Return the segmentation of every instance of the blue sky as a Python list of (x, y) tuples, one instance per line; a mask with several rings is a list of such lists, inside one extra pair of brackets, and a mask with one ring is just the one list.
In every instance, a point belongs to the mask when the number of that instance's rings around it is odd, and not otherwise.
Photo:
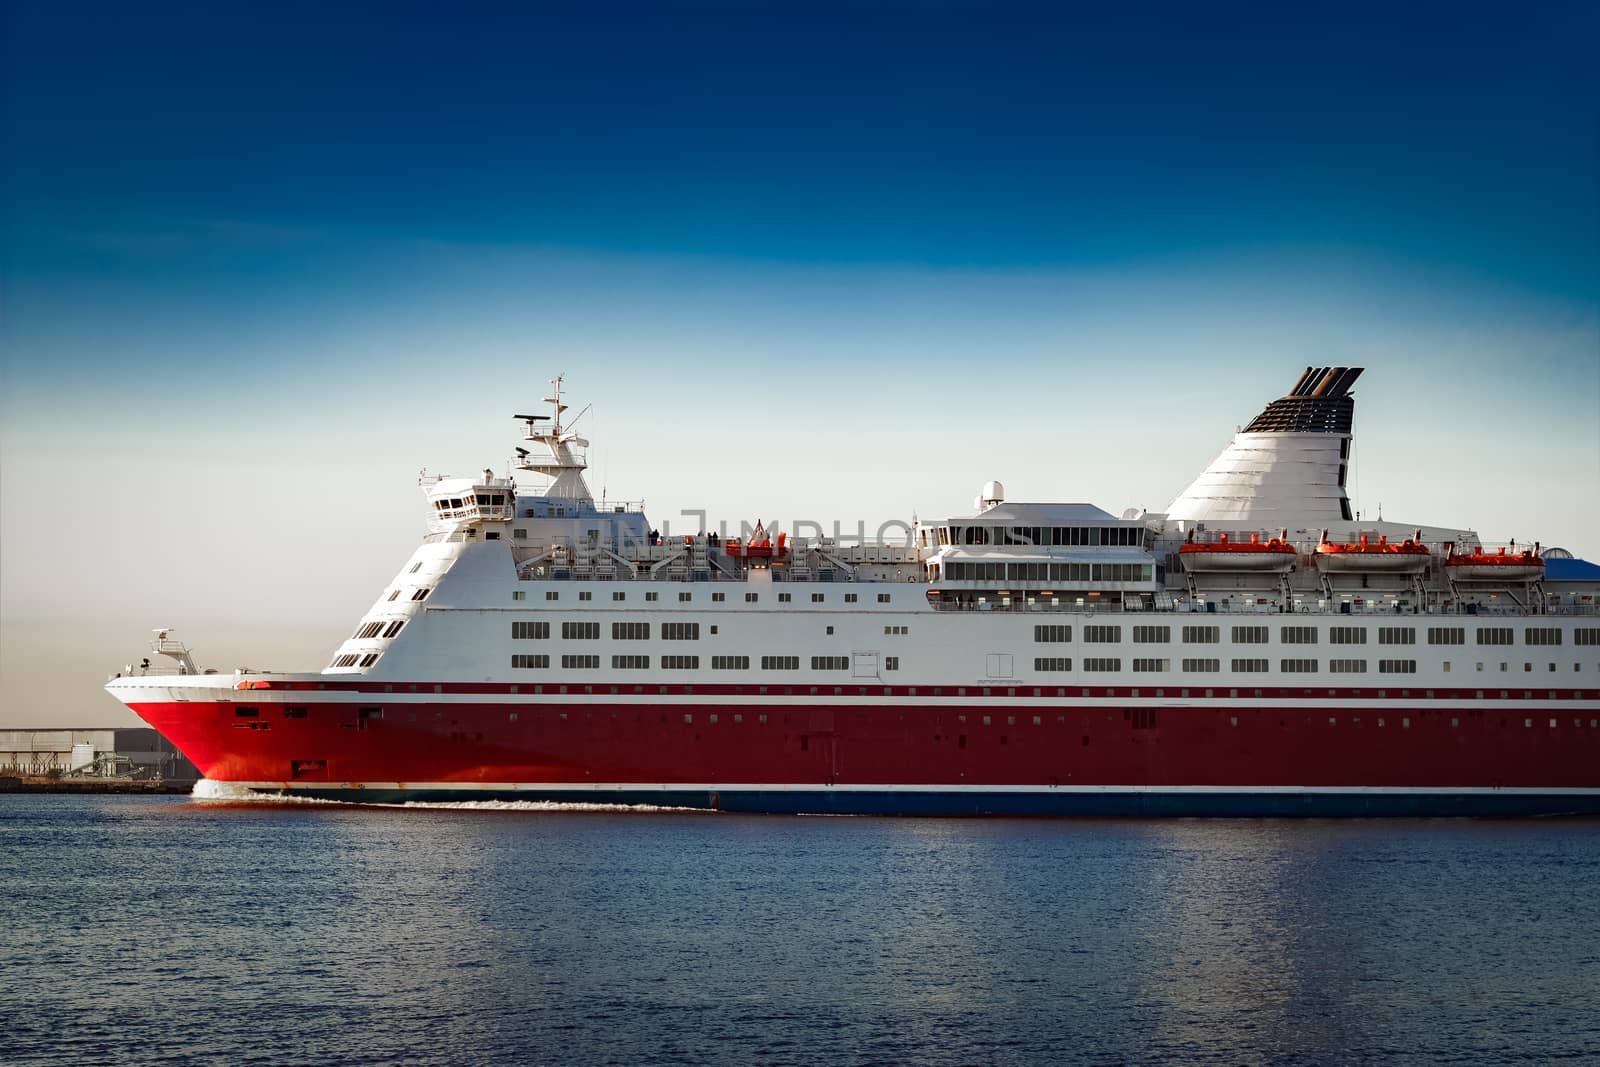
[[(466, 5), (9, 5), (4, 12), (4, 227), (0, 386), (0, 598), (11, 620), (96, 614), (166, 624), (280, 621), (331, 646), (409, 551), (423, 521), (411, 481), (420, 465), (463, 472), (503, 462), (510, 422), (563, 369), (581, 403), (595, 400), (596, 480), (669, 518), (688, 506), (727, 516), (882, 518), (959, 511), (986, 477), (1002, 477), (1016, 496), (1162, 508), (1248, 418), (1312, 362), (1369, 366), (1358, 392), (1357, 503), (1400, 520), (1476, 526), (1488, 537), (1542, 538), (1600, 557), (1600, 116), (1599, 18), (1593, 5), (1152, 5), (1114, 13), (1105, 5)], [(66, 471), (98, 487), (96, 521), (42, 527), (31, 507)], [(263, 586), (222, 608), (207, 589), (245, 557)], [(285, 502), (337, 498), (351, 507), (315, 516)]]
[[(280, 234), (333, 233), (352, 243), (387, 236), (834, 262), (895, 261), (971, 266), (1104, 263), (1222, 247), (1335, 245), (1475, 271), (1567, 295), (1594, 295), (1595, 15), (1581, 6), (1535, 5), (1528, 12), (1457, 4), (1281, 10), (1279, 5), (1150, 6), (1122, 16), (1095, 7), (908, 4), (790, 7), (740, 5), (595, 5), (589, 14), (528, 5), (489, 7), (282, 5), (231, 14), (211, 6), (14, 5), (9, 28), (10, 209), (46, 231), (15, 249), (38, 272), (91, 267), (51, 234), (228, 223)], [(213, 280), (247, 284), (272, 276), (270, 263), (250, 263)]]

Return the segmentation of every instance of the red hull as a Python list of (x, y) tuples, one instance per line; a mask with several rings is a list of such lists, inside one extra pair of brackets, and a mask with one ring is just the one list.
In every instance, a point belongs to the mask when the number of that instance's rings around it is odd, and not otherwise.
[(235, 701), (134, 704), (134, 710), (175, 743), (212, 780), (313, 786), (319, 783), (608, 784), (669, 785), (677, 783), (792, 786), (1353, 788), (1362, 789), (1600, 789), (1599, 691), (1585, 690), (1489, 691), (1435, 691), (1438, 698), (1345, 690), (1325, 707), (1328, 690), (1265, 690), (1257, 707), (1221, 697), (1174, 706), (1159, 699), (1095, 704), (1056, 697), (1027, 698), (1033, 688), (996, 689), (990, 699), (915, 704), (872, 690), (828, 705), (754, 701), (744, 696), (650, 702), (649, 696), (502, 696), (500, 700), (405, 702), (386, 694), (313, 695), (240, 693)]

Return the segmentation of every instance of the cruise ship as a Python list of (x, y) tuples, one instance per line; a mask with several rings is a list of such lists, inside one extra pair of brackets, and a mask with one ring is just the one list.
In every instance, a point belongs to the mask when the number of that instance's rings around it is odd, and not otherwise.
[(756, 524), (672, 534), (652, 526), (641, 504), (596, 501), (585, 479), (587, 447), (555, 378), (543, 413), (516, 416), (522, 440), (504, 475), (426, 480), (427, 534), (320, 673), (204, 670), (172, 631), (157, 631), (155, 659), (111, 678), (106, 689), (172, 741), (208, 778), (247, 792), (375, 803), (504, 799), (773, 813), (940, 815), (1391, 816), (1600, 814), (1600, 568), (1558, 548), (1484, 542), (1471, 530), (1361, 519), (1347, 495), (1357, 368), (1307, 368), (1287, 394), (1270, 402), (1163, 513), (1008, 500), (1000, 482), (985, 484), (970, 514), (896, 525), (877, 539), (831, 537)]

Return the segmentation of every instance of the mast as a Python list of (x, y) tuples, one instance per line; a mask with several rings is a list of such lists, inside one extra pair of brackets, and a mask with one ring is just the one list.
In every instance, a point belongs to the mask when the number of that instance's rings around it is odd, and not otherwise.
[(590, 443), (563, 423), (563, 417), (568, 408), (561, 396), (564, 374), (550, 380), (552, 394), (543, 400), (552, 406), (553, 415), (516, 415), (525, 425), (524, 440), (543, 447), (547, 455), (519, 448), (516, 469), (531, 471), (551, 479), (551, 484), (545, 490), (544, 496), (592, 504), (593, 499), (582, 472), (587, 469), (586, 454), (582, 451)]

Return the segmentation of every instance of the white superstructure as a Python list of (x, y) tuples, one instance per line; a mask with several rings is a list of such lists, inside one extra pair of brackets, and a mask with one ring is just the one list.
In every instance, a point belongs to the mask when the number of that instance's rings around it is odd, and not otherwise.
[(639, 679), (730, 682), (916, 679), (923, 683), (1204, 684), (1340, 684), (1355, 675), (1393, 674), (1406, 685), (1490, 683), (1599, 670), (1600, 653), (1578, 635), (1549, 636), (1594, 621), (1596, 583), (1547, 583), (1538, 557), (1478, 558), (1485, 549), (1474, 531), (1355, 520), (1346, 493), (1356, 368), (1308, 369), (1289, 395), (1269, 405), (1164, 513), (1119, 518), (1087, 503), (1010, 503), (998, 481), (983, 486), (972, 515), (918, 523), (903, 541), (845, 543), (757, 529), (726, 540), (711, 532), (665, 537), (651, 527), (640, 504), (595, 502), (584, 479), (586, 441), (571, 429), (556, 378), (548, 416), (519, 415), (526, 432), (514, 466), (548, 481), (535, 493), (486, 470), (482, 477), (429, 483), (430, 533), (323, 672), (376, 679), (589, 682)]

